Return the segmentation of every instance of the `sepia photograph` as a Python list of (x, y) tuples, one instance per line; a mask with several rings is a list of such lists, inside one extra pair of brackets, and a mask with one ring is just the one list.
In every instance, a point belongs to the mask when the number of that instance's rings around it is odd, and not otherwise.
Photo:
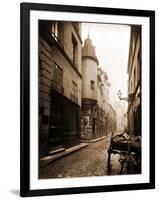
[(155, 45), (154, 40), (155, 26), (155, 16), (154, 11), (123, 9), (46, 4), (37, 4), (21, 3), (21, 10), (21, 196), (29, 196), (84, 193), (146, 189), (155, 188), (155, 155), (154, 151), (155, 141), (154, 118), (155, 114), (154, 101), (154, 85), (155, 81), (154, 60)]
[(39, 165), (39, 179), (64, 178), (99, 176), (137, 174), (141, 174), (142, 148), (141, 119), (142, 110), (141, 99), (142, 95), (141, 84), (141, 69), (142, 65), (141, 54), (142, 45), (141, 40), (141, 25), (135, 25), (94, 23), (63, 21), (59, 21), (39, 20), (39, 41), (38, 45), (39, 61), (39, 97)]

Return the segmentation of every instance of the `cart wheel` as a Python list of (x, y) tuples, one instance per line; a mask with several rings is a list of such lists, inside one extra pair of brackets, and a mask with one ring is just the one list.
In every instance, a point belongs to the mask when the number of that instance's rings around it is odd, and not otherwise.
[(111, 154), (112, 152), (109, 148), (108, 153), (108, 165), (107, 163), (108, 172), (110, 172), (111, 168)]

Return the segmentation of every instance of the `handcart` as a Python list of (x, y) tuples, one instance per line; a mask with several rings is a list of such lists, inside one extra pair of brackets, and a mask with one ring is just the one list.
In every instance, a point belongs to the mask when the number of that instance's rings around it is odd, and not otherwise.
[(124, 133), (120, 134), (119, 134), (113, 137), (111, 137), (110, 144), (108, 151), (108, 169), (110, 172), (111, 168), (111, 155), (114, 154), (119, 154), (119, 161), (120, 165), (119, 174), (137, 174), (141, 173), (141, 138), (140, 136), (132, 137), (128, 135), (130, 134)]

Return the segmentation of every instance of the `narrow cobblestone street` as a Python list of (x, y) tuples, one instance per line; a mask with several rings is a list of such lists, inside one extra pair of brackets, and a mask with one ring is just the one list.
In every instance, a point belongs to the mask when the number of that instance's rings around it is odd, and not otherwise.
[(119, 159), (118, 155), (112, 155), (111, 163), (112, 167), (110, 172), (108, 174), (107, 165), (107, 159), (108, 157), (107, 150), (109, 147), (110, 138), (108, 136), (107, 138), (97, 142), (93, 143), (89, 143), (88, 146), (80, 150), (70, 154), (55, 161), (44, 167), (40, 169), (39, 177), (43, 179), (43, 178), (70, 177), (79, 177), (96, 176), (109, 175), (113, 175), (118, 174), (120, 166), (118, 159)]
[[(105, 24), (76, 22), (72, 22), (44, 20), (40, 20), (39, 25), (39, 117), (39, 179), (50, 178), (73, 177), (101, 176), (123, 174), (135, 174), (141, 172), (141, 73), (141, 26), (137, 25), (129, 26), (121, 26), (119, 31), (118, 26)], [(100, 40), (97, 39), (94, 35), (100, 36)], [(105, 46), (105, 40), (109, 47)], [(122, 43), (117, 47), (119, 41)], [(115, 36), (120, 36), (120, 40)], [(119, 136), (115, 137), (116, 133)], [(123, 50), (121, 55), (121, 49)]]

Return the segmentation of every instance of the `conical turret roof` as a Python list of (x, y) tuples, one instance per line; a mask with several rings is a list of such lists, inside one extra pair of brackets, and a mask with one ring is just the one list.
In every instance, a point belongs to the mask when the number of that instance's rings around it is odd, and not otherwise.
[(86, 40), (85, 40), (83, 49), (82, 50), (82, 57), (88, 57), (96, 61), (97, 63), (98, 64), (99, 64), (95, 51), (95, 49), (92, 43), (92, 41), (89, 37), (89, 34)]

